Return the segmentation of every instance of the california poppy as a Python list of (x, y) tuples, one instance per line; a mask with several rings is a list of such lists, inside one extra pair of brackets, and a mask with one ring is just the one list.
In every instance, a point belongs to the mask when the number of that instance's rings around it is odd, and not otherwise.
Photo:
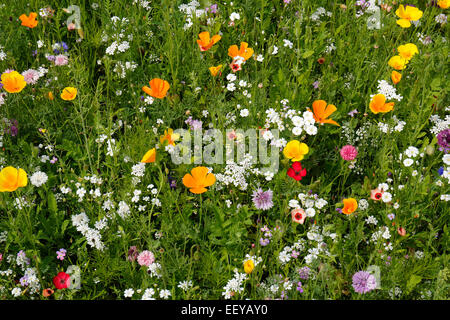
[(209, 70), (211, 74), (211, 75), (215, 77), (220, 71), (222, 67), (222, 65), (219, 65), (215, 67), (214, 66), (210, 67)]
[(180, 135), (176, 133), (173, 133), (173, 129), (169, 128), (169, 129), (164, 131), (164, 135), (161, 135), (160, 137), (160, 141), (163, 145), (166, 140), (170, 146), (171, 145), (175, 146), (175, 141), (177, 141), (180, 137)]
[(416, 45), (412, 43), (408, 43), (404, 45), (400, 45), (397, 49), (399, 53), (399, 55), (403, 58), (408, 62), (415, 54), (419, 53), (418, 49)]
[(147, 86), (142, 87), (142, 90), (146, 93), (151, 96), (159, 99), (163, 99), (166, 95), (170, 87), (170, 85), (167, 81), (157, 78), (150, 80), (149, 82), (150, 88)]
[(77, 89), (73, 87), (67, 87), (63, 89), (63, 91), (60, 96), (61, 96), (62, 99), (68, 101), (74, 100), (77, 94)]
[(342, 213), (348, 215), (352, 213), (357, 209), (358, 205), (356, 199), (352, 198), (348, 198), (343, 200), (344, 207), (342, 209)]
[(438, 0), (437, 3), (438, 6), (443, 9), (446, 9), (450, 7), (450, 0)]
[(293, 161), (299, 161), (303, 160), (305, 154), (309, 153), (309, 148), (305, 143), (301, 143), (297, 140), (291, 140), (291, 141), (287, 143), (283, 150), (283, 153), (285, 157), (292, 160)]
[[(327, 102), (323, 100), (317, 100), (312, 103), (313, 108), (313, 112), (315, 121), (322, 124), (329, 123), (335, 125), (340, 126), (337, 122), (331, 119), (327, 119), (329, 116), (337, 110), (336, 106), (331, 104), (327, 105)], [(309, 109), (308, 107), (308, 111), (312, 111)]]
[(23, 75), (22, 75), (16, 71), (12, 71), (10, 72), (6, 72), (1, 75), (1, 81), (5, 90), (10, 93), (17, 93), (23, 90), (27, 83), (26, 82)]
[(251, 57), (253, 55), (254, 51), (252, 48), (248, 48), (248, 43), (244, 42), (241, 42), (239, 50), (236, 44), (229, 47), (228, 51), (228, 55), (234, 59), (239, 56), (240, 58), (241, 56), (244, 60), (244, 61)]
[(70, 285), (70, 275), (64, 272), (59, 272), (53, 279), (53, 283), (57, 289), (61, 289), (68, 288)]
[(42, 293), (42, 294), (44, 297), (48, 297), (52, 295), (54, 292), (54, 290), (50, 288), (46, 288), (48, 289), (44, 289)]
[(411, 21), (415, 21), (419, 20), (422, 16), (423, 12), (416, 7), (407, 5), (406, 6), (400, 5), (398, 9), (394, 12), (401, 19), (397, 20), (397, 24), (401, 26), (403, 28), (409, 28), (411, 25)]
[(156, 158), (156, 149), (154, 148), (146, 152), (146, 153), (143, 157), (140, 162), (145, 163), (150, 163), (155, 162)]
[(298, 161), (294, 162), (293, 161), (291, 168), (288, 169), (287, 174), (290, 177), (296, 180), (296, 181), (300, 181), (305, 175), (306, 177), (306, 169), (302, 168), (301, 163)]
[(214, 174), (208, 172), (208, 168), (201, 166), (192, 169), (190, 175), (189, 173), (184, 176), (182, 180), (183, 183), (192, 193), (199, 194), (203, 193), (207, 191), (206, 187), (208, 187), (214, 184), (216, 180)]
[(253, 260), (249, 259), (244, 262), (244, 271), (248, 274), (249, 274), (253, 271), (255, 266), (254, 267), (254, 263)]
[(22, 21), (21, 25), (24, 26), (31, 28), (37, 27), (38, 21), (36, 20), (37, 14), (38, 13), (32, 12), (28, 16), (24, 14), (23, 14), (18, 18)]
[(27, 173), (22, 169), (17, 169), (13, 167), (9, 166), (4, 168), (0, 171), (0, 192), (11, 192), (16, 190), (20, 187), (26, 186), (28, 182)]
[(386, 113), (392, 111), (394, 107), (394, 102), (386, 103), (386, 97), (382, 94), (376, 94), (372, 99), (369, 105), (370, 110), (375, 114), (380, 113)]
[(394, 70), (395, 71), (392, 71), (391, 75), (391, 79), (394, 84), (396, 84), (401, 81), (402, 75), (400, 73)]
[(216, 43), (221, 39), (221, 36), (219, 35), (214, 35), (211, 39), (209, 32), (205, 31), (199, 34), (199, 38), (201, 39), (197, 39), (197, 42), (201, 51), (206, 51), (208, 50)]
[(398, 55), (391, 57), (388, 62), (388, 65), (397, 70), (403, 70), (406, 66), (408, 62), (408, 61), (399, 55)]

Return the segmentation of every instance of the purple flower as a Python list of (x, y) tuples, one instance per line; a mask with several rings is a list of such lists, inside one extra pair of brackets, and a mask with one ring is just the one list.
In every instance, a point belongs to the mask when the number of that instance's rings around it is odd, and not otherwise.
[(387, 215), (387, 216), (391, 221), (395, 218), (395, 214), (391, 214), (393, 213)]
[(355, 109), (351, 111), (348, 113), (349, 116), (354, 117), (355, 114), (359, 113), (357, 109)]
[(320, 88), (319, 87), (320, 82), (319, 81), (315, 81), (313, 84), (313, 87), (316, 89)]
[(450, 129), (445, 129), (438, 133), (437, 137), (438, 143), (440, 146), (439, 150), (442, 151), (446, 152), (450, 151)]
[(55, 54), (58, 54), (62, 52), (66, 52), (68, 49), (68, 45), (64, 42), (61, 42), (57, 43), (53, 46), (54, 50), (53, 50)]
[(60, 250), (56, 252), (57, 256), (57, 259), (61, 260), (62, 262), (64, 259), (67, 251), (63, 248), (60, 249)]
[(135, 261), (138, 255), (138, 251), (136, 246), (131, 246), (128, 251), (128, 255), (127, 260), (131, 261)]
[(298, 281), (296, 290), (300, 292), (301, 293), (303, 293), (302, 283), (300, 281), (299, 283)]
[(267, 210), (273, 207), (272, 196), (273, 196), (273, 192), (269, 189), (268, 191), (264, 191), (260, 188), (257, 189), (257, 190), (253, 192), (252, 197), (253, 202), (256, 208), (262, 210)]
[(310, 270), (312, 270), (308, 267), (307, 266), (303, 267), (298, 270), (299, 276), (302, 279), (307, 280), (309, 278)]
[(260, 238), (259, 242), (261, 246), (267, 246), (270, 242), (270, 240), (269, 239), (261, 238)]
[(376, 281), (375, 277), (368, 272), (364, 271), (360, 271), (356, 273), (355, 273), (352, 278), (352, 285), (355, 291), (358, 293), (364, 294), (371, 291), (375, 289), (377, 284)]

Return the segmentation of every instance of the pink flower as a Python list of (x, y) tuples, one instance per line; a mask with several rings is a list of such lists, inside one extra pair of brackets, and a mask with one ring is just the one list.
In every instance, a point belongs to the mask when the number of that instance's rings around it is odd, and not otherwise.
[(350, 145), (344, 145), (340, 151), (340, 154), (343, 159), (347, 161), (351, 161), (355, 159), (358, 153), (357, 149), (354, 146)]
[(138, 255), (137, 260), (139, 264), (139, 265), (144, 266), (142, 265), (148, 266), (154, 262), (155, 260), (154, 254), (151, 251), (145, 250)]
[(60, 55), (55, 56), (55, 58), (54, 62), (56, 66), (60, 66), (68, 64), (68, 59), (66, 55), (64, 55), (60, 54)]
[(23, 76), (26, 83), (29, 84), (36, 84), (37, 80), (40, 78), (39, 72), (33, 69), (30, 69), (23, 72), (22, 75)]

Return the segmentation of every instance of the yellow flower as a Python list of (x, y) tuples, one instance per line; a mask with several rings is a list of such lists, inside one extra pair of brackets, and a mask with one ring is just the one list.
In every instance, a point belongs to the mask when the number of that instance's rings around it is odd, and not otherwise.
[(402, 75), (398, 72), (396, 71), (392, 71), (391, 76), (392, 81), (395, 85), (396, 84), (401, 81)]
[(28, 181), (26, 172), (22, 169), (17, 169), (13, 167), (9, 166), (2, 169), (0, 173), (0, 192), (10, 192), (14, 191), (20, 187), (26, 186)]
[(422, 16), (423, 12), (417, 8), (412, 6), (408, 6), (408, 4), (405, 8), (402, 4), (398, 8), (395, 13), (400, 19), (396, 22), (403, 28), (409, 28), (411, 25), (411, 21), (415, 21), (419, 20)]
[(309, 148), (308, 147), (305, 143), (301, 143), (297, 140), (293, 140), (288, 143), (287, 144), (283, 150), (283, 153), (286, 158), (290, 159), (295, 162), (296, 161), (300, 161), (305, 157), (303, 156), (309, 152)]
[(10, 93), (17, 93), (23, 90), (23, 89), (26, 85), (26, 82), (21, 74), (16, 71), (12, 71), (8, 73), (3, 73), (1, 76), (1, 81), (5, 90)]
[(218, 74), (222, 67), (222, 65), (221, 65), (214, 67), (215, 66), (210, 67), (209, 70), (211, 74), (211, 75), (215, 77)]
[(409, 44), (402, 45), (397, 48), (398, 51), (400, 56), (406, 60), (408, 62), (414, 55), (418, 53), (418, 49), (416, 45), (412, 43), (407, 43)]
[(73, 87), (67, 87), (63, 89), (63, 91), (60, 96), (61, 96), (62, 99), (67, 101), (74, 100), (77, 94), (77, 89)]
[(175, 146), (175, 141), (176, 141), (180, 138), (180, 134), (174, 134), (172, 129), (168, 128), (170, 129), (164, 131), (164, 135), (161, 135), (160, 137), (160, 141), (162, 145), (165, 141), (168, 141), (168, 144)]
[(446, 9), (450, 7), (450, 0), (439, 0), (437, 3), (438, 6), (443, 9)]
[(148, 150), (143, 157), (140, 162), (145, 163), (150, 163), (155, 162), (156, 158), (156, 148), (154, 148), (149, 150)]
[(187, 173), (182, 180), (183, 184), (188, 188), (190, 192), (197, 194), (203, 193), (207, 191), (206, 187), (208, 187), (214, 184), (216, 180), (214, 174), (208, 172), (208, 168), (202, 166), (191, 169), (191, 174)]
[(399, 55), (398, 55), (391, 57), (389, 61), (388, 60), (388, 65), (397, 70), (403, 70), (408, 62), (408, 61)]
[(254, 263), (252, 259), (251, 259), (244, 261), (244, 271), (248, 274), (250, 274), (254, 269)]
[(50, 90), (47, 95), (47, 96), (50, 100), (54, 100), (54, 96), (52, 92)]
[(356, 199), (352, 198), (348, 198), (343, 200), (344, 206), (341, 212), (348, 215), (352, 213), (357, 209), (358, 205)]

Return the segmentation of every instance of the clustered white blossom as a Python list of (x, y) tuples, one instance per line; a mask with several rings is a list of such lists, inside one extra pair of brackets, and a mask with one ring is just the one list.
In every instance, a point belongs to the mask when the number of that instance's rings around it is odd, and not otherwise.
[(314, 217), (316, 214), (316, 208), (318, 212), (319, 211), (329, 203), (327, 201), (321, 198), (319, 198), (317, 194), (309, 194), (301, 193), (297, 195), (300, 200), (302, 205), (301, 207), (297, 199), (291, 199), (289, 202), (289, 206), (293, 209), (304, 209), (307, 217)]
[(101, 235), (98, 229), (94, 229), (89, 227), (89, 219), (87, 215), (83, 212), (77, 215), (72, 215), (71, 220), (72, 220), (72, 224), (86, 239), (88, 244), (93, 247), (101, 251), (104, 249), (104, 245), (101, 240)]
[(244, 290), (243, 282), (247, 279), (247, 274), (243, 273), (239, 273), (237, 269), (235, 269), (234, 272), (235, 273), (233, 278), (229, 280), (223, 289), (225, 291), (221, 294), (223, 295), (225, 299), (229, 299), (236, 294), (242, 293)]
[(324, 16), (330, 17), (332, 16), (332, 12), (326, 11), (323, 7), (319, 7), (310, 17), (311, 20), (316, 22), (320, 22), (320, 18)]

